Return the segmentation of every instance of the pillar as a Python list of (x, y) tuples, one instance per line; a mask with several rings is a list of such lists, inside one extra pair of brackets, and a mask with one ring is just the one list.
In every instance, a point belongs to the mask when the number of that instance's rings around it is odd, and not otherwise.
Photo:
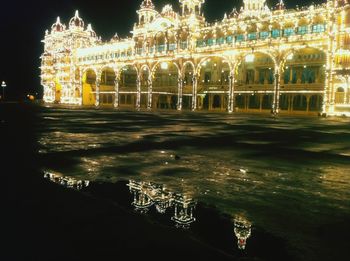
[(197, 97), (198, 81), (198, 76), (193, 76), (193, 82), (192, 99), (192, 109), (194, 112), (197, 108)]
[(119, 85), (120, 83), (118, 78), (116, 78), (115, 83), (115, 97), (114, 104), (114, 108), (118, 108), (119, 106)]
[(147, 109), (150, 110), (152, 109), (152, 102), (153, 90), (153, 86), (152, 77), (150, 74), (148, 81), (147, 79), (148, 87), (148, 98)]
[(273, 102), (272, 113), (275, 115), (279, 113), (279, 107), (280, 89), (280, 73), (279, 68), (276, 68), (275, 74), (274, 85), (274, 97)]
[(235, 103), (234, 86), (234, 72), (231, 72), (231, 74), (229, 78), (229, 97), (228, 108), (228, 112), (231, 113), (234, 111)]
[(141, 101), (141, 81), (140, 76), (138, 76), (136, 82), (137, 86), (137, 90), (136, 105), (136, 109), (140, 110), (138, 109), (140, 109)]
[(182, 99), (183, 95), (183, 85), (184, 81), (181, 75), (179, 75), (178, 82), (178, 93), (177, 110), (181, 110), (180, 111), (182, 110), (183, 97)]
[(96, 107), (100, 105), (100, 82), (101, 82), (99, 78), (100, 77), (97, 77), (96, 84), (96, 98), (95, 105)]

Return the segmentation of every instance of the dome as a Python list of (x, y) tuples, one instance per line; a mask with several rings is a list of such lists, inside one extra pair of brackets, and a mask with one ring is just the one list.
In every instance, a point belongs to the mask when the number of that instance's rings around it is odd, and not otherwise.
[(168, 4), (169, 5), (165, 5), (162, 10), (162, 15), (166, 17), (176, 18), (177, 16), (177, 15), (173, 10), (173, 9), (172, 5)]
[(114, 42), (121, 40), (120, 39), (117, 33), (114, 33), (116, 34), (112, 37), (111, 41)]
[(88, 32), (91, 37), (96, 37), (97, 36), (95, 32), (92, 28), (91, 24), (88, 24), (86, 31), (87, 32)]
[(52, 32), (61, 32), (65, 30), (65, 26), (61, 23), (60, 18), (61, 17), (57, 17), (57, 19), (55, 23), (53, 24), (51, 28)]
[(276, 10), (284, 10), (285, 8), (285, 6), (283, 0), (280, 0), (279, 3), (276, 4)]
[(69, 23), (69, 28), (84, 28), (84, 22), (79, 16), (79, 14), (78, 9), (75, 13), (75, 16), (72, 18), (71, 19)]
[(140, 9), (154, 9), (155, 7), (152, 1), (153, 0), (143, 0), (143, 1), (140, 7), (142, 8)]
[(229, 16), (230, 18), (234, 18), (238, 17), (239, 14), (236, 8), (234, 8), (232, 12), (231, 12)]

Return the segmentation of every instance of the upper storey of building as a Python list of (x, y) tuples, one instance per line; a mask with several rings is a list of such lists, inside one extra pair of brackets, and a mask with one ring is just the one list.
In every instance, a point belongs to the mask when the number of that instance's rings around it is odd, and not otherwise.
[(175, 12), (171, 5), (164, 6), (161, 11), (157, 10), (152, 0), (143, 0), (137, 13), (138, 21), (134, 24), (131, 37), (122, 39), (115, 35), (109, 42), (103, 42), (98, 38), (90, 25), (86, 27), (84, 22), (77, 12), (69, 22), (68, 27), (61, 23), (60, 18), (45, 35), (45, 52), (67, 51), (76, 53), (79, 61), (85, 63), (108, 59), (118, 60), (133, 59), (138, 56), (168, 55), (173, 53), (204, 50), (217, 47), (228, 46), (232, 49), (232, 45), (249, 46), (255, 45), (260, 42), (273, 41), (277, 42), (284, 41), (289, 42), (299, 40), (311, 41), (314, 36), (322, 38), (324, 33), (328, 38), (333, 32), (350, 33), (350, 6), (347, 0), (329, 0), (323, 4), (293, 9), (286, 9), (283, 0), (278, 0), (274, 7), (268, 7), (265, 0), (243, 0), (243, 5), (239, 10), (235, 9), (228, 14), (224, 14), (222, 20), (214, 23), (207, 23), (203, 13), (203, 5), (206, 0), (180, 0), (180, 12)]

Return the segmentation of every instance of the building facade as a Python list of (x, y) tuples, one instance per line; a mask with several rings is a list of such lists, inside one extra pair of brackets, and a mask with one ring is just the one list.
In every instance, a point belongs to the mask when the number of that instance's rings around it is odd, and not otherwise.
[(350, 6), (347, 0), (330, 0), (319, 5), (312, 5), (304, 8), (286, 9), (282, 0), (273, 8), (268, 7), (264, 0), (244, 0), (244, 6), (239, 10), (234, 9), (230, 14), (225, 14), (222, 20), (214, 23), (208, 23), (203, 14), (202, 8), (205, 0), (180, 0), (180, 13), (175, 12), (171, 5), (166, 5), (161, 12), (157, 11), (151, 0), (143, 0), (137, 13), (138, 19), (129, 38), (120, 39), (117, 34), (109, 42), (103, 42), (96, 34), (89, 23), (87, 27), (77, 11), (67, 27), (58, 19), (45, 34), (41, 71), (41, 82), (44, 89), (44, 100), (48, 103), (57, 103), (87, 106), (112, 106), (119, 108), (192, 110), (243, 111), (270, 111), (274, 113), (321, 113), (329, 115), (350, 115)]

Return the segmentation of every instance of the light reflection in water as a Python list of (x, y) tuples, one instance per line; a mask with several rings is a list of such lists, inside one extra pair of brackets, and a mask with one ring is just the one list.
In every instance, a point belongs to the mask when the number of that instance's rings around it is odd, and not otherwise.
[(185, 228), (189, 228), (192, 223), (196, 221), (195, 217), (193, 215), (193, 211), (197, 203), (190, 197), (184, 194), (177, 194), (166, 190), (164, 186), (155, 183), (139, 181), (129, 180), (129, 184), (127, 185), (133, 195), (133, 200), (132, 204), (135, 208), (135, 210), (140, 212), (145, 213), (149, 211), (150, 207), (154, 205), (156, 209), (159, 213), (164, 214), (167, 209), (174, 208), (174, 214), (171, 219), (176, 223), (176, 227)]
[(48, 179), (53, 182), (61, 185), (65, 187), (73, 189), (80, 190), (84, 188), (88, 187), (90, 182), (86, 180), (78, 180), (71, 177), (66, 177), (59, 174), (56, 174), (48, 171), (44, 171), (44, 178)]
[(251, 235), (251, 224), (246, 218), (241, 215), (237, 215), (234, 220), (234, 232), (238, 240), (238, 248), (242, 250), (244, 250), (246, 246), (247, 242), (247, 240)]

